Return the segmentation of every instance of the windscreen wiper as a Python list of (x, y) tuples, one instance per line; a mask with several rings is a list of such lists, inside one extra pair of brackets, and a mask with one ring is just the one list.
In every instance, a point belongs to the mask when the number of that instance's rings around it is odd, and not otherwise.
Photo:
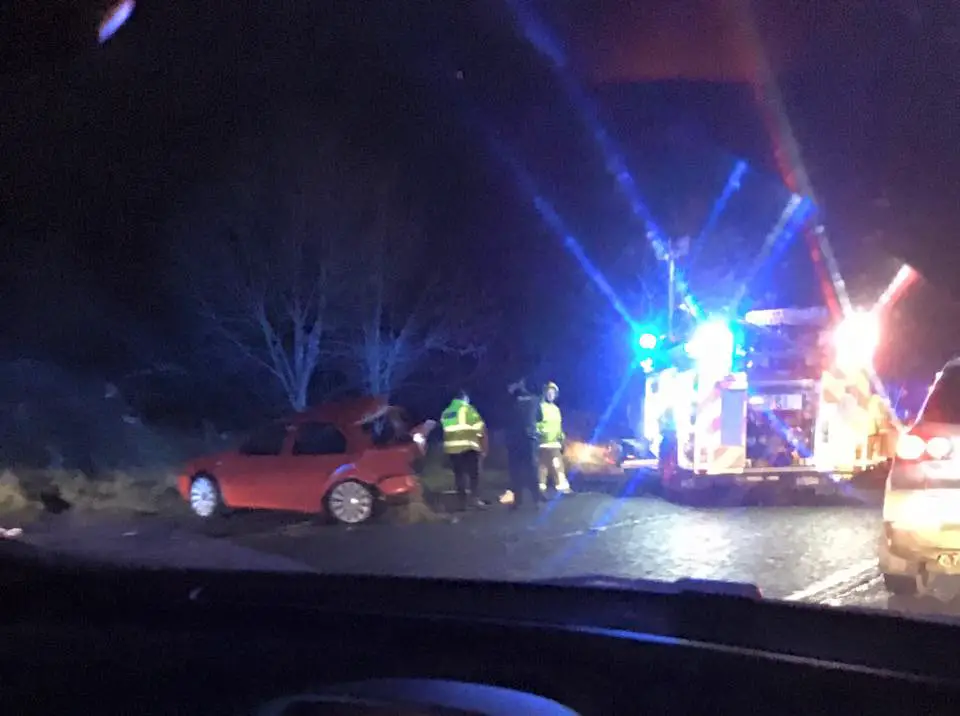
[(758, 586), (750, 583), (729, 581), (685, 578), (670, 582), (666, 581), (624, 578), (600, 574), (590, 574), (542, 580), (536, 583), (557, 586), (569, 586), (625, 589), (663, 594), (682, 594), (687, 593), (720, 595), (753, 599), (762, 599), (762, 594)]

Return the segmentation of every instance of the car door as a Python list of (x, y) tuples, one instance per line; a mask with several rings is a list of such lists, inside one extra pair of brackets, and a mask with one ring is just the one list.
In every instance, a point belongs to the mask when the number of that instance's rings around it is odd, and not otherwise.
[(310, 512), (319, 511), (331, 477), (340, 467), (353, 461), (353, 456), (348, 453), (348, 444), (345, 436), (335, 425), (326, 422), (313, 421), (302, 423), (297, 427), (287, 461), (289, 478), (286, 487), (285, 499), (291, 509)]
[(284, 494), (287, 490), (284, 450), (287, 444), (290, 426), (278, 421), (253, 432), (240, 446), (236, 453), (223, 461), (217, 469), (217, 476), (226, 501), (230, 506), (268, 509), (283, 509)]

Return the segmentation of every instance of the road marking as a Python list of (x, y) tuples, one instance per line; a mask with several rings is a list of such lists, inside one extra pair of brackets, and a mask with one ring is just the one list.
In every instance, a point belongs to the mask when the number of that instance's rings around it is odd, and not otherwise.
[(630, 518), (624, 520), (603, 524), (586, 526), (576, 530), (563, 533), (556, 535), (548, 535), (542, 538), (543, 541), (558, 540), (563, 540), (595, 534), (603, 533), (615, 529), (640, 525), (647, 520), (644, 518)]
[(875, 560), (864, 560), (845, 569), (841, 570), (813, 583), (804, 589), (793, 592), (784, 598), (787, 601), (805, 601), (817, 596), (823, 596), (841, 586), (853, 586), (872, 577), (876, 574), (877, 564)]

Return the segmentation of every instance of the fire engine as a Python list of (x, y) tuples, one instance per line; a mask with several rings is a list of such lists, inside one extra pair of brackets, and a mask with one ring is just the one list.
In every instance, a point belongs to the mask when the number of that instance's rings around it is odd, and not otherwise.
[(896, 421), (880, 389), (875, 390), (872, 364), (880, 333), (878, 312), (854, 312), (833, 326), (828, 310), (816, 307), (803, 309), (755, 310), (735, 321), (716, 319), (699, 322), (687, 341), (668, 350), (663, 368), (649, 366), (642, 393), (642, 405), (632, 438), (622, 441), (621, 466), (631, 475), (637, 470), (654, 471), (666, 488), (685, 489), (724, 484), (772, 483), (787, 488), (835, 489), (856, 474), (883, 467), (892, 455)]

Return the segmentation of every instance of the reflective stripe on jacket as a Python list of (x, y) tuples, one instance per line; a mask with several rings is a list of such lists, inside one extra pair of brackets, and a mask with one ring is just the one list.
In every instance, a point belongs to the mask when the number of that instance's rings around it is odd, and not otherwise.
[(562, 426), (562, 418), (560, 409), (555, 403), (547, 401), (542, 401), (540, 406), (542, 416), (538, 426), (538, 431), (540, 438), (540, 448), (561, 448), (564, 437)]
[(485, 429), (485, 425), (478, 411), (470, 404), (459, 399), (454, 399), (444, 411), (441, 417), (444, 437), (444, 453), (449, 454), (456, 454), (471, 451), (481, 452)]

